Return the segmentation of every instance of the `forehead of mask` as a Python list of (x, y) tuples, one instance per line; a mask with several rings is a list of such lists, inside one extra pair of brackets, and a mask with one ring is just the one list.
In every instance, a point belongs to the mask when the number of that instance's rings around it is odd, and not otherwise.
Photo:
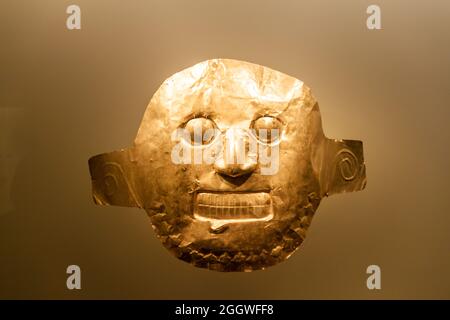
[(154, 95), (145, 113), (135, 141), (135, 147), (142, 145), (147, 146), (157, 144), (169, 147), (173, 145), (170, 141), (171, 133), (192, 117), (204, 116), (213, 120), (221, 131), (225, 130), (233, 126), (245, 129), (249, 128), (252, 121), (261, 116), (271, 116), (279, 118), (285, 125), (283, 132), (283, 140), (290, 141), (298, 138), (304, 142), (308, 140), (301, 137), (310, 135), (315, 101), (307, 87), (300, 81), (284, 74), (262, 66), (240, 61), (224, 59), (216, 59), (203, 62), (175, 74), (165, 81)]

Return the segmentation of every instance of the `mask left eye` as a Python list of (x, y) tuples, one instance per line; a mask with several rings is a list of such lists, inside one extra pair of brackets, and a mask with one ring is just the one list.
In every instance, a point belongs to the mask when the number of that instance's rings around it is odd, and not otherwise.
[(281, 136), (283, 125), (281, 121), (274, 117), (268, 116), (263, 116), (253, 121), (251, 125), (251, 129), (253, 130), (253, 134), (256, 135), (256, 138), (263, 143), (270, 144), (278, 142)]
[(184, 129), (187, 130), (188, 136), (189, 134), (190, 139), (189, 143), (195, 146), (207, 145), (212, 142), (217, 134), (217, 127), (213, 121), (207, 118), (201, 117), (197, 117), (199, 118), (194, 118), (190, 120), (184, 125)]

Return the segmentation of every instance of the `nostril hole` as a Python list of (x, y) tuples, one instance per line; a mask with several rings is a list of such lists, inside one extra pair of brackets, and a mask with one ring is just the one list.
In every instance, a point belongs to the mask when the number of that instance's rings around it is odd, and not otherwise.
[(219, 172), (218, 175), (224, 180), (230, 184), (234, 185), (235, 186), (239, 186), (246, 182), (252, 174), (251, 172), (249, 173), (247, 173), (237, 176), (234, 177), (221, 172)]
[(224, 175), (229, 175), (227, 176), (235, 177), (243, 175), (249, 174), (254, 170), (250, 170), (250, 168), (244, 167), (242, 167), (238, 165), (235, 165), (231, 166), (227, 166), (226, 168), (222, 168), (218, 170), (218, 172)]

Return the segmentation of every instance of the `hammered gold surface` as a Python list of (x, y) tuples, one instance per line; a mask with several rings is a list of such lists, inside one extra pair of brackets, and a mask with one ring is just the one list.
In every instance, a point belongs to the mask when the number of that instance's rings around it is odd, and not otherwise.
[[(155, 94), (146, 110), (133, 147), (92, 157), (89, 161), (95, 203), (105, 205), (133, 206), (145, 209), (160, 240), (175, 256), (196, 266), (221, 271), (248, 271), (262, 269), (287, 259), (301, 244), (322, 197), (335, 193), (357, 191), (365, 187), (365, 171), (362, 142), (351, 140), (335, 140), (324, 137), (318, 104), (310, 90), (302, 81), (260, 65), (228, 59), (216, 59), (203, 62), (177, 73), (165, 81)], [(233, 140), (230, 129), (247, 129), (262, 126), (280, 129), (277, 169), (275, 174), (263, 175), (258, 156), (248, 156), (239, 164), (226, 164), (219, 158), (213, 163), (181, 164), (174, 163), (171, 157), (174, 146), (173, 133), (180, 126), (189, 130), (197, 125), (217, 128), (221, 140)], [(261, 143), (262, 147), (274, 152), (273, 146)], [(211, 148), (210, 138), (202, 150)]]

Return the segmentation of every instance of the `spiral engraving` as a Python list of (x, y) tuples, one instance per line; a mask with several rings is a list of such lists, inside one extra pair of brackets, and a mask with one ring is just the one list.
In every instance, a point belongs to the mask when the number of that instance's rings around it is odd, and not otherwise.
[(118, 188), (118, 183), (117, 179), (113, 174), (109, 173), (105, 175), (103, 179), (103, 186), (105, 195), (112, 197), (116, 192)]
[(359, 169), (359, 162), (357, 158), (353, 152), (348, 149), (342, 149), (337, 153), (335, 162), (339, 170), (341, 177), (346, 181), (351, 181), (355, 179), (358, 175)]
[(99, 186), (102, 191), (103, 198), (108, 204), (125, 205), (130, 205), (130, 204), (139, 206), (139, 203), (133, 189), (130, 184), (120, 164), (116, 162), (106, 162), (102, 167), (102, 173), (99, 178), (100, 185)]

